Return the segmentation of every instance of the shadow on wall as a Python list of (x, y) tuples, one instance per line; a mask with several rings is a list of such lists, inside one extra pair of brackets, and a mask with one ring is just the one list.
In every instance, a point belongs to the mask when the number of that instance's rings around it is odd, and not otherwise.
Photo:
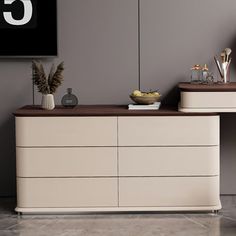
[(177, 107), (178, 105), (179, 100), (180, 102), (180, 92), (178, 88), (178, 85), (176, 85), (170, 89), (168, 93), (162, 98), (162, 105), (167, 105), (167, 106), (169, 105)]
[(175, 106), (177, 109), (178, 105), (178, 104), (180, 100), (180, 91), (178, 87), (178, 84), (181, 82), (190, 82), (189, 81), (187, 77), (186, 81), (182, 78), (184, 78), (184, 76), (180, 78), (178, 78), (176, 79), (176, 83), (174, 85), (167, 93), (162, 99), (162, 104), (165, 105)]
[[(235, 36), (231, 42), (229, 47), (232, 49), (232, 60), (231, 69), (233, 69), (233, 71), (236, 71), (236, 34)], [(235, 81), (235, 79), (231, 77), (232, 81)]]
[(15, 130), (14, 119), (13, 115), (8, 117), (10, 118), (6, 120), (0, 124), (0, 156), (0, 170), (1, 174), (0, 183), (1, 188), (0, 192), (0, 196), (10, 196), (15, 195), (16, 184), (15, 183), (15, 169), (16, 164), (15, 159)]
[(228, 113), (230, 114), (222, 114), (221, 117), (221, 127), (220, 131), (221, 135), (220, 136), (221, 138), (220, 143), (221, 161), (221, 193), (224, 194), (235, 194), (236, 190), (235, 178), (236, 168), (236, 157), (235, 159), (236, 151), (236, 114)]

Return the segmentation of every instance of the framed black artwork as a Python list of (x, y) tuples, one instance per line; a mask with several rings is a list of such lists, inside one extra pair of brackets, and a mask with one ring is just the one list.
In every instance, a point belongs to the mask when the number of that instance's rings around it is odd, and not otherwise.
[(0, 57), (44, 57), (57, 56), (57, 49), (58, 45), (57, 40), (57, 0), (0, 0)]

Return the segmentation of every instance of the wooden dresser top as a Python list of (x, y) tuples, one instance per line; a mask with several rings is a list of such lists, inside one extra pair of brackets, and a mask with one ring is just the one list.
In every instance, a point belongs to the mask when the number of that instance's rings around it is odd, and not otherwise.
[(222, 84), (216, 83), (208, 85), (202, 84), (193, 84), (189, 83), (185, 82), (187, 83), (179, 83), (179, 85), (178, 86), (181, 91), (192, 92), (236, 92), (236, 82), (232, 82), (228, 84)]
[(80, 117), (87, 116), (206, 116), (217, 115), (217, 113), (184, 113), (178, 111), (177, 107), (163, 107), (159, 110), (128, 110), (128, 105), (81, 105), (74, 108), (65, 108), (61, 106), (56, 106), (55, 110), (47, 111), (49, 110), (44, 110), (39, 106), (25, 106), (15, 111), (13, 114), (18, 117), (53, 117), (74, 116), (82, 116)]

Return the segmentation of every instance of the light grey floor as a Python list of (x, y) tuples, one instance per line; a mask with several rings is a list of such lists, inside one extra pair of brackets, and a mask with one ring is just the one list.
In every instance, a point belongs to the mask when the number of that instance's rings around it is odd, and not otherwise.
[(151, 213), (141, 214), (100, 214), (80, 215), (62, 216), (64, 215), (54, 216), (24, 216), (22, 219), (17, 217), (13, 210), (15, 204), (14, 199), (0, 199), (0, 236), (85, 236), (173, 236), (223, 236), (236, 236), (236, 196), (223, 196), (222, 199), (223, 208), (218, 215), (210, 214), (155, 214)]

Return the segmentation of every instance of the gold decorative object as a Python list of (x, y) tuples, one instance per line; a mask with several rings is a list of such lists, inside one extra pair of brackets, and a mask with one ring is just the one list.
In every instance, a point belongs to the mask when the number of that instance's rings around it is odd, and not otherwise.
[(160, 101), (161, 95), (156, 91), (144, 92), (138, 91), (140, 90), (135, 90), (130, 96), (131, 99), (136, 103), (142, 105), (150, 105), (155, 103), (156, 102)]

